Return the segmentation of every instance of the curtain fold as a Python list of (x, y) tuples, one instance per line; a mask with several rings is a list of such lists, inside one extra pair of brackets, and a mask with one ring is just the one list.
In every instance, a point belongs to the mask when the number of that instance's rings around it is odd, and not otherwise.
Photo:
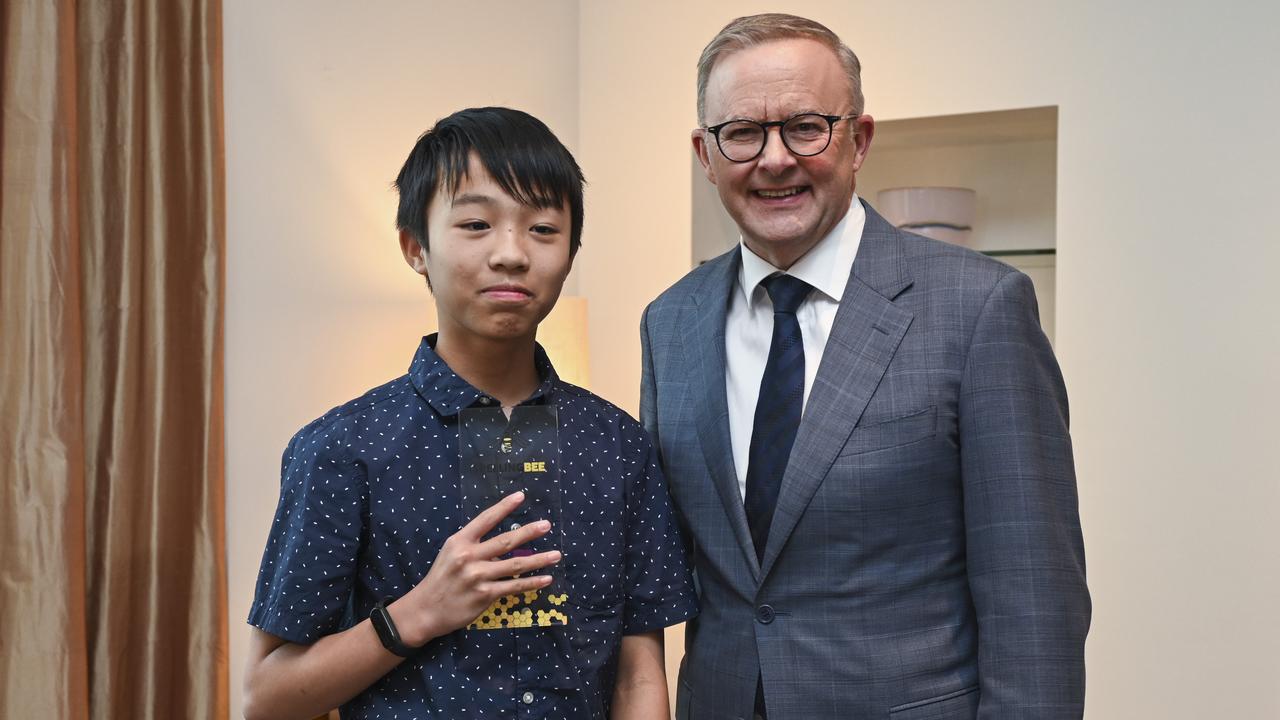
[(0, 132), (4, 192), (0, 196), (0, 360), (5, 368), (0, 383), (0, 621), (0, 717), (172, 719), (228, 717), (222, 421), (224, 228), (220, 0), (140, 0), (107, 4), (11, 0), (0, 11), (0, 77), (4, 103)]
[(0, 389), (0, 552), (0, 717), (87, 718), (84, 453), (82, 411), (82, 332), (76, 176), (75, 94), (74, 2), (0, 5), (0, 89), (3, 102), (0, 114)]

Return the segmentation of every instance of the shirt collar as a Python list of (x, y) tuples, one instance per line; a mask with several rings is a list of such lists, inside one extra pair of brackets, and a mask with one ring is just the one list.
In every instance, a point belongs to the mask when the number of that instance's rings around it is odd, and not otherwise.
[(845, 215), (819, 242), (786, 271), (780, 270), (756, 254), (740, 239), (742, 261), (739, 274), (739, 285), (748, 304), (752, 302), (756, 288), (766, 278), (776, 273), (784, 273), (802, 280), (838, 303), (844, 293), (865, 224), (865, 210), (855, 193)]
[[(456, 374), (434, 350), (437, 333), (423, 337), (407, 373), (417, 391), (441, 416), (454, 416), (462, 409), (477, 405), (484, 407), (498, 407), (495, 399), (478, 389)], [(544, 349), (535, 342), (535, 365), (540, 381), (538, 388), (522, 404), (530, 404), (547, 401), (559, 379)]]

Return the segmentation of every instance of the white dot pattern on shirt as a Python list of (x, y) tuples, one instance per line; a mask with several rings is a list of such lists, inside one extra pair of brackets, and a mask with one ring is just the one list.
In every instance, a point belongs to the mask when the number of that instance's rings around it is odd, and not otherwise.
[[(619, 636), (679, 623), (696, 612), (690, 580), (655, 452), (640, 425), (601, 398), (559, 381), (539, 348), (539, 369), (546, 381), (531, 402), (554, 402), (560, 421), (561, 515), (565, 581), (570, 587), (571, 623), (569, 627), (456, 632), (433, 642), (344, 707), (343, 718), (530, 717), (603, 717), (611, 697)], [(452, 373), (424, 340), (408, 374), (326, 414), (296, 434), (283, 458), (281, 499), (265, 552), (249, 623), (291, 641), (307, 643), (366, 617), (373, 604), (383, 596), (400, 597), (426, 575), (442, 542), (465, 523), (458, 483), (458, 410), (475, 404), (483, 395)], [(525, 691), (534, 693), (534, 704), (520, 702)]]

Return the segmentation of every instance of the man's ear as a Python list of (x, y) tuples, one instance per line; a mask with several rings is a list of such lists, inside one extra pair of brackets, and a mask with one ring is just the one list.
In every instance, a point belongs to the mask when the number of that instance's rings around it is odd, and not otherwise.
[(398, 233), (403, 256), (407, 264), (420, 275), (427, 276), (427, 252), (410, 231), (403, 229)]
[(875, 122), (872, 116), (864, 114), (857, 119), (857, 132), (854, 138), (855, 145), (854, 168), (855, 173), (860, 169), (869, 152), (875, 129)]
[(710, 163), (708, 139), (709, 133), (701, 128), (692, 130), (691, 137), (694, 152), (702, 166), (709, 181), (713, 184), (717, 182), (714, 170)]

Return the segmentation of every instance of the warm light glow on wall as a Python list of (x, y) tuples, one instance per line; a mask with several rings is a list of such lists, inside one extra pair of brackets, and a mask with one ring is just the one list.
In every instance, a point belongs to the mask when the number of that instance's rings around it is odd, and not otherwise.
[(587, 316), (587, 301), (584, 297), (561, 296), (552, 312), (539, 326), (537, 339), (546, 351), (558, 374), (565, 381), (589, 389), (589, 370)]

